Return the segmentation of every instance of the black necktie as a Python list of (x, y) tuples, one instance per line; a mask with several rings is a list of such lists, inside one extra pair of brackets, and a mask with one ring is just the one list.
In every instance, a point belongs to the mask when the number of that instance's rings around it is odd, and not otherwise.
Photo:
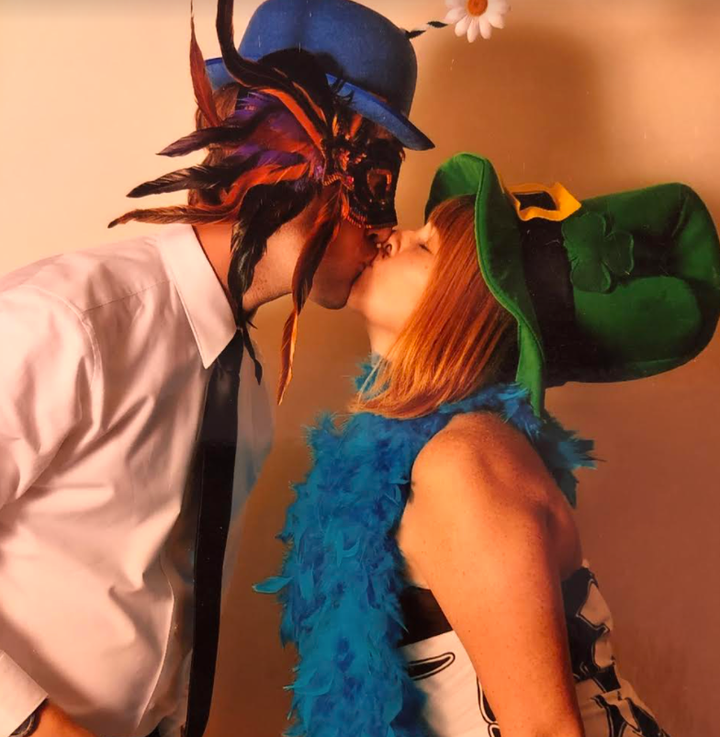
[(199, 506), (195, 552), (195, 565), (193, 649), (191, 662), (187, 720), (184, 731), (185, 737), (201, 737), (205, 729), (210, 711), (218, 644), (223, 563), (232, 506), (233, 480), (237, 440), (239, 372), (243, 353), (243, 344), (249, 345), (246, 331), (240, 329), (215, 363), (208, 384), (204, 413), (197, 446), (189, 477), (188, 493), (197, 495)]

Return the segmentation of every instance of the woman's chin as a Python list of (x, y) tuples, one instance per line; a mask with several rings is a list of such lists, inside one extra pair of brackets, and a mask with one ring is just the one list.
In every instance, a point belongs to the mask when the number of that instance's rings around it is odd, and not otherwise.
[(364, 279), (365, 271), (363, 271), (353, 283), (345, 306), (353, 311), (364, 315), (364, 307), (367, 303), (366, 294), (366, 289)]

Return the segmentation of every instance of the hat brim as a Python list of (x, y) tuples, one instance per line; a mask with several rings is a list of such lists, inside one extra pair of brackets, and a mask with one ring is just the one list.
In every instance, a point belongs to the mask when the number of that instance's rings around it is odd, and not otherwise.
[[(385, 128), (405, 147), (411, 150), (428, 150), (435, 147), (434, 143), (403, 115), (397, 112), (386, 103), (376, 96), (349, 82), (342, 82), (337, 94), (348, 97), (348, 104), (355, 112)], [(332, 75), (325, 75), (331, 84), (337, 83), (337, 78)]]
[[(381, 126), (391, 133), (403, 146), (411, 150), (428, 150), (435, 147), (433, 142), (403, 115), (399, 113), (378, 97), (349, 82), (343, 82), (338, 90), (338, 94), (347, 98), (349, 107), (364, 117)], [(226, 68), (222, 57), (207, 60), (206, 65), (207, 75), (214, 90), (234, 81)], [(338, 81), (337, 77), (327, 74), (328, 83), (334, 84)]]
[(528, 389), (532, 406), (537, 415), (542, 414), (544, 403), (544, 351), (538, 322), (526, 284), (522, 263), (522, 241), (515, 213), (504, 191), (499, 178), (489, 160), (470, 153), (461, 153), (446, 161), (435, 174), (426, 208), (426, 218), (439, 203), (454, 196), (475, 195), (475, 233), (479, 265), (484, 279), (493, 296), (516, 320), (519, 353), (516, 380)]

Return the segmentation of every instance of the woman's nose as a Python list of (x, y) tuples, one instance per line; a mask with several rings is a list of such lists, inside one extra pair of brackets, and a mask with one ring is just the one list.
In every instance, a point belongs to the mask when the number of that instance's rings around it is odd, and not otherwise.
[(394, 231), (380, 247), (380, 252), (383, 257), (390, 257), (396, 255), (400, 250), (402, 243), (401, 233), (398, 231)]

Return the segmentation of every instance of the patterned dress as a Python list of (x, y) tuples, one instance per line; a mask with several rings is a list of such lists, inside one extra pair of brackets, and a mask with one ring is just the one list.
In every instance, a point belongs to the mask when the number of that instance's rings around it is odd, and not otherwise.
[[(562, 589), (573, 674), (586, 737), (670, 737), (660, 727), (652, 713), (638, 697), (633, 688), (618, 674), (611, 646), (612, 616), (598, 587), (596, 577), (585, 563), (562, 583)], [(411, 677), (428, 697), (425, 715), (436, 737), (502, 737), (500, 728), (466, 651), (445, 617), (431, 591), (423, 588), (408, 587), (400, 599), (407, 632), (400, 644)]]

